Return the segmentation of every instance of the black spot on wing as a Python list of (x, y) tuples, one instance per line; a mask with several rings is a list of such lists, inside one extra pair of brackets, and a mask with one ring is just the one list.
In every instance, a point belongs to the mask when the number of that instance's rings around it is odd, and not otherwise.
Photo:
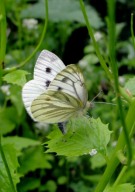
[(48, 67), (45, 69), (46, 73), (51, 73), (51, 68)]
[(60, 87), (58, 87), (57, 90), (60, 91), (63, 89)]
[(51, 81), (48, 80), (45, 82), (47, 88), (48, 87), (49, 87)]

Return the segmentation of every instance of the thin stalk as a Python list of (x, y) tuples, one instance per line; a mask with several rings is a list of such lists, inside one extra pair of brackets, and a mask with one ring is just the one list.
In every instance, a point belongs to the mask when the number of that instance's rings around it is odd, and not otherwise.
[(130, 164), (132, 157), (132, 153), (131, 146), (127, 129), (125, 121), (125, 119), (122, 104), (121, 98), (120, 95), (119, 85), (118, 78), (118, 69), (116, 61), (116, 54), (115, 50), (116, 50), (115, 27), (115, 1), (113, 0), (109, 0), (111, 1), (107, 1), (108, 5), (109, 19), (109, 24), (108, 28), (109, 36), (109, 51), (111, 62), (111, 68), (113, 73), (114, 81), (114, 86), (116, 94), (120, 117), (123, 128), (123, 131), (125, 138), (127, 146), (128, 156), (128, 164)]
[(5, 9), (4, 0), (0, 0), (0, 67), (2, 70), (5, 56), (6, 48), (6, 16)]
[(131, 27), (130, 25), (131, 29), (131, 35), (134, 48), (135, 51), (135, 44), (134, 33), (133, 26), (134, 28), (133, 23), (133, 16), (134, 16), (132, 12), (131, 15)]
[(109, 79), (112, 79), (112, 75), (108, 68), (104, 59), (101, 54), (97, 43), (93, 34), (92, 28), (89, 21), (86, 11), (83, 1), (84, 0), (80, 0), (80, 4), (83, 15), (86, 23), (89, 34), (93, 42), (94, 47), (99, 60), (101, 65), (105, 71)]
[(13, 67), (9, 69), (5, 69), (4, 72), (4, 74), (8, 73), (22, 67), (33, 57), (40, 47), (42, 43), (46, 33), (48, 22), (48, 0), (45, 0), (45, 21), (43, 31), (41, 35), (41, 37), (38, 44), (30, 56), (27, 57), (26, 60), (25, 60), (17, 66)]
[(2, 83), (2, 78), (4, 63), (5, 54), (6, 50), (6, 16), (5, 9), (4, 0), (0, 0), (0, 86)]
[[(98, 45), (96, 41), (93, 33), (92, 28), (89, 21), (85, 8), (83, 1), (84, 0), (80, 0), (80, 4), (81, 8), (86, 24), (89, 34), (92, 39), (95, 50), (101, 65), (105, 71), (107, 75), (111, 82), (113, 77), (112, 74), (109, 70), (106, 64), (106, 62), (102, 56), (98, 47)], [(124, 89), (120, 87), (120, 91), (121, 97), (122, 95), (129, 104), (131, 100), (131, 99), (129, 95), (124, 92), (126, 91), (122, 90)]]

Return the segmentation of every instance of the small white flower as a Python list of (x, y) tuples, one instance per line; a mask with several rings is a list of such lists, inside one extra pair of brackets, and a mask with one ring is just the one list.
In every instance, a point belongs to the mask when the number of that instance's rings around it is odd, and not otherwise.
[(38, 20), (32, 18), (30, 19), (24, 19), (23, 22), (23, 26), (30, 30), (32, 29), (36, 29), (37, 28)]
[(3, 93), (9, 96), (10, 95), (10, 91), (9, 90), (10, 86), (8, 85), (4, 85), (0, 87), (2, 88), (1, 89)]
[(125, 78), (121, 76), (119, 78), (119, 83), (122, 85), (124, 85), (125, 81)]
[(81, 68), (85, 68), (88, 64), (88, 62), (87, 61), (82, 59), (82, 61), (81, 59), (78, 63)]
[(100, 32), (96, 32), (94, 35), (94, 36), (96, 40), (97, 41), (98, 41), (102, 38), (102, 34)]
[(89, 152), (90, 156), (95, 156), (93, 155), (97, 154), (97, 150), (95, 149), (93, 149)]

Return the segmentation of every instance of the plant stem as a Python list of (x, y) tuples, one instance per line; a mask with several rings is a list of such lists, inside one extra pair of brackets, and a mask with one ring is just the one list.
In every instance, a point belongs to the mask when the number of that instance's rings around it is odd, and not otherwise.
[(4, 72), (4, 74), (11, 72), (17, 69), (22, 67), (33, 57), (40, 47), (45, 36), (47, 28), (48, 22), (48, 0), (45, 0), (45, 21), (43, 31), (41, 35), (41, 37), (38, 44), (30, 56), (27, 57), (26, 60), (25, 60), (21, 63), (20, 64), (20, 65), (13, 67), (9, 69), (5, 69)]
[(80, 0), (80, 4), (83, 15), (86, 23), (89, 34), (93, 42), (94, 47), (99, 60), (101, 65), (105, 71), (107, 75), (110, 80), (112, 79), (112, 75), (107, 66), (105, 62), (105, 61), (100, 53), (98, 46), (98, 45), (93, 34), (92, 28), (88, 19), (88, 18), (85, 8), (83, 1), (84, 0)]
[(109, 53), (111, 61), (111, 68), (113, 73), (114, 81), (114, 87), (116, 94), (120, 117), (123, 128), (123, 131), (125, 138), (127, 146), (128, 156), (128, 164), (130, 164), (132, 157), (132, 153), (131, 146), (127, 129), (125, 121), (125, 119), (122, 104), (121, 98), (120, 96), (120, 92), (118, 78), (118, 69), (116, 59), (116, 51), (115, 53), (116, 47), (115, 24), (115, 1), (113, 0), (109, 0), (111, 1), (107, 1), (108, 6), (109, 24), (108, 28), (109, 36)]
[(11, 174), (7, 161), (2, 147), (1, 138), (1, 133), (0, 136), (0, 152), (3, 162), (5, 166), (6, 171), (10, 182), (11, 188), (13, 192), (17, 192), (13, 182)]
[(134, 37), (133, 24), (133, 16), (134, 16), (132, 12), (131, 15), (131, 35), (134, 48), (135, 51), (135, 42)]
[(5, 9), (4, 0), (0, 0), (0, 67), (2, 70), (3, 66), (2, 66), (4, 61), (6, 48), (6, 16)]
[(2, 83), (2, 77), (4, 65), (4, 61), (6, 48), (6, 15), (5, 11), (4, 0), (0, 0), (0, 86)]

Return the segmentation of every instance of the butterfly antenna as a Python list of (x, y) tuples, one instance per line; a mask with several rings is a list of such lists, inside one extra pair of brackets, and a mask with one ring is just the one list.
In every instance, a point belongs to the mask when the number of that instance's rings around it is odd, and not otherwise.
[(106, 104), (108, 104), (116, 106), (117, 104), (105, 102), (93, 102), (103, 91), (101, 89), (100, 91), (90, 102), (90, 107), (92, 104), (93, 103)]
[(102, 92), (102, 90), (100, 90), (100, 92), (90, 101), (90, 105)]
[(116, 106), (118, 104), (106, 102), (95, 102), (93, 103), (103, 104), (107, 104)]

